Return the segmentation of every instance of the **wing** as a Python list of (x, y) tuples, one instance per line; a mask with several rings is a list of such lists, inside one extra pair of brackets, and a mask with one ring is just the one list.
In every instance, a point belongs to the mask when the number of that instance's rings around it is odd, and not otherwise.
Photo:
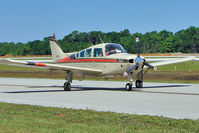
[(165, 61), (161, 62), (151, 63), (147, 66), (145, 66), (145, 68), (150, 67), (154, 69), (157, 69), (154, 67), (161, 66), (171, 64), (183, 62), (190, 61), (195, 59), (196, 58), (191, 56), (189, 57), (180, 59), (176, 59), (168, 61)]
[(43, 63), (35, 62), (31, 62), (23, 61), (8, 59), (0, 59), (0, 64), (14, 65), (18, 66), (16, 65), (31, 66), (35, 66), (41, 68), (39, 67), (43, 67), (55, 70), (71, 71), (72, 71), (88, 72), (89, 73), (97, 73), (99, 74), (103, 72), (101, 70), (86, 68), (77, 67), (69, 66), (62, 65), (52, 64)]

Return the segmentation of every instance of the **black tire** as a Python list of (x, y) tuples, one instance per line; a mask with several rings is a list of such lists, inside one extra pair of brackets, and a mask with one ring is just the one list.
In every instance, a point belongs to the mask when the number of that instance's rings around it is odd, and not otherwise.
[(63, 88), (64, 86), (64, 91), (71, 91), (71, 84), (67, 82), (65, 82)]
[(132, 89), (132, 84), (128, 83), (127, 83), (125, 87), (125, 88), (127, 91), (131, 91)]
[(142, 88), (143, 86), (143, 82), (140, 80), (136, 80), (135, 84), (136, 88)]

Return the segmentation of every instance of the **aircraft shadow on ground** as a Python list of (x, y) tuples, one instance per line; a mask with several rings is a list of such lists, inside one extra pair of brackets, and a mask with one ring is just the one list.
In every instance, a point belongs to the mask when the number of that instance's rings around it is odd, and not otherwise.
[[(14, 86), (30, 88), (61, 88), (63, 89), (55, 90), (35, 90), (19, 91), (15, 91), (3, 92), (6, 93), (34, 93), (51, 92), (59, 92), (64, 91), (63, 88), (63, 86), (51, 85), (53, 86), (45, 86), (23, 85), (12, 85), (0, 84), (0, 86)], [(70, 91), (92, 91), (97, 90), (114, 91), (125, 91), (125, 88), (118, 88), (102, 87), (84, 87), (80, 85), (74, 85), (76, 86), (72, 86), (72, 90)], [(148, 86), (141, 88), (143, 89), (132, 88), (132, 91), (142, 92), (149, 93), (161, 93), (161, 92), (145, 91), (143, 91), (151, 88), (162, 88), (179, 87), (186, 87), (191, 85), (166, 85), (164, 86)]]
[(192, 85), (162, 85), (160, 86), (147, 86), (142, 88), (144, 89), (157, 88), (162, 88), (175, 87), (187, 87)]
[[(84, 87), (76, 86), (72, 86), (72, 88), (76, 88), (71, 91), (85, 91), (89, 90), (87, 91), (94, 90), (101, 90), (116, 91), (123, 91), (126, 89), (124, 88), (114, 88), (100, 87)], [(180, 87), (191, 86), (189, 85), (167, 85), (165, 86), (150, 86), (141, 88), (137, 88), (133, 87), (132, 90), (133, 91), (142, 91), (143, 89), (156, 88), (161, 88), (176, 87)]]

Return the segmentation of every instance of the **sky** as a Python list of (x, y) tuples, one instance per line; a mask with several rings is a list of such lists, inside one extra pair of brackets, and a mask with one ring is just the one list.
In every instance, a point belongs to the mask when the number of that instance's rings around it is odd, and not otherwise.
[(0, 0), (0, 42), (25, 42), (37, 40), (43, 40), (43, 38), (51, 35), (55, 32), (57, 39), (61, 39), (76, 29), (80, 32), (101, 31), (106, 33), (114, 31), (119, 32), (125, 29), (129, 29), (132, 34), (137, 32), (143, 34), (147, 32), (156, 31), (167, 30), (175, 33), (180, 30), (185, 29), (191, 26), (199, 27), (199, 0)]

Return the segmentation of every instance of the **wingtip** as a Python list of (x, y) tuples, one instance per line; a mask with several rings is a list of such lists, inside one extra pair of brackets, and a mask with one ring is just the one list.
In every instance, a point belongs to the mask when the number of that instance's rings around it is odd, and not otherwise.
[(187, 59), (194, 60), (196, 60), (196, 57), (194, 56), (190, 56), (188, 57), (187, 58)]

